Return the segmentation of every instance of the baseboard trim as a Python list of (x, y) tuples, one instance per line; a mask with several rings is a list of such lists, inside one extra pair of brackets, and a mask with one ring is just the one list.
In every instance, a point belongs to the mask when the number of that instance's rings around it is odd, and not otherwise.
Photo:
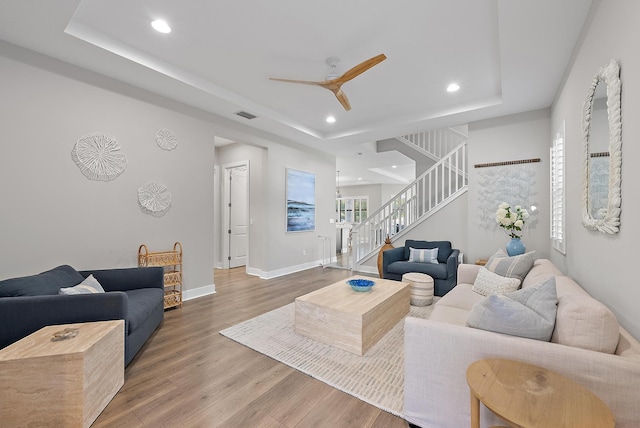
[[(246, 274), (259, 277), (262, 279), (271, 279), (306, 270), (318, 267), (323, 266), (321, 260), (314, 261), (298, 265), (291, 266), (271, 271), (265, 271), (261, 269), (246, 267)], [(373, 273), (377, 274), (377, 268), (372, 268), (371, 272), (362, 268), (361, 272)], [(333, 263), (337, 262), (337, 257), (333, 257), (331, 261)]]
[(263, 271), (260, 269), (246, 267), (246, 272), (248, 275), (257, 276), (262, 278)]
[(258, 269), (247, 268), (247, 274), (258, 276), (262, 279), (271, 279), (286, 275), (293, 273), (302, 271), (321, 266), (320, 260), (302, 264), (293, 266), (289, 266), (281, 269), (277, 269), (272, 271), (265, 271)]
[(357, 269), (358, 270), (354, 269), (354, 272), (360, 272), (378, 275), (379, 273), (377, 267), (367, 266), (358, 266)]
[(183, 301), (185, 301), (197, 298), (216, 293), (215, 284), (205, 286), (194, 289), (184, 290), (183, 293)]

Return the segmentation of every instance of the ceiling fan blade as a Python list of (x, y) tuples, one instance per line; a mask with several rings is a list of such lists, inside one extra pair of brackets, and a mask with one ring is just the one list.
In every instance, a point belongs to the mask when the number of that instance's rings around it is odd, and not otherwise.
[(357, 65), (346, 72), (335, 80), (338, 83), (342, 84), (347, 82), (351, 80), (369, 69), (385, 60), (386, 58), (385, 54), (380, 54), (365, 61)]
[(351, 110), (351, 106), (349, 101), (345, 93), (340, 89), (336, 90), (338, 91), (334, 91), (336, 97), (345, 109), (347, 111)]
[(336, 79), (323, 81), (322, 82), (275, 78), (269, 78), (270, 80), (288, 83), (304, 84), (308, 85), (319, 86), (332, 91), (345, 110), (347, 111), (351, 110), (351, 106), (346, 94), (342, 91), (341, 86), (386, 59), (385, 54), (380, 54), (361, 63), (352, 68)]
[(319, 82), (309, 81), (297, 80), (287, 79), (273, 78), (269, 77), (270, 80), (283, 82), (290, 83), (305, 84), (309, 85), (322, 86), (322, 87), (326, 86), (326, 82)]

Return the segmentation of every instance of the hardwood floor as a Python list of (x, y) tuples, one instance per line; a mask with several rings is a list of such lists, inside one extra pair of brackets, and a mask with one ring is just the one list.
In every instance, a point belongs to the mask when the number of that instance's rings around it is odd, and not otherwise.
[(278, 427), (282, 428), (339, 427), (407, 428), (405, 421), (258, 353), (219, 334), (220, 330), (292, 302), (297, 297), (350, 276), (350, 271), (320, 267), (270, 280), (264, 280), (245, 274), (243, 268), (215, 271), (216, 294), (184, 302), (182, 308), (166, 310), (164, 322), (145, 345), (125, 371), (125, 384), (95, 422), (92, 427)]

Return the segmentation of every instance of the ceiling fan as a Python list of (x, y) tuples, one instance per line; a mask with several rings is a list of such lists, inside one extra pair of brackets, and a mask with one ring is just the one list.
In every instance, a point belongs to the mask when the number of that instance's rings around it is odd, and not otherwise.
[(351, 108), (350, 103), (345, 93), (342, 91), (341, 86), (369, 69), (387, 59), (384, 54), (380, 54), (369, 59), (353, 67), (343, 74), (339, 76), (336, 72), (337, 67), (340, 63), (339, 58), (333, 57), (327, 59), (326, 62), (330, 67), (331, 71), (326, 77), (326, 81), (307, 81), (286, 79), (274, 78), (270, 78), (270, 80), (285, 82), (319, 86), (327, 89), (333, 92), (338, 100), (348, 112)]

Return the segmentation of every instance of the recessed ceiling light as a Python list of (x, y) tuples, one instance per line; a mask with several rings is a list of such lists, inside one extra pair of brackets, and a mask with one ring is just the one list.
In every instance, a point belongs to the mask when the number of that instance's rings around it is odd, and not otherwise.
[(456, 83), (452, 83), (447, 87), (447, 91), (450, 92), (455, 92), (459, 90), (460, 88), (460, 86)]
[(358, 177), (358, 181), (361, 181), (363, 179), (360, 177)]
[(392, 168), (397, 168), (397, 165), (392, 165)]
[(158, 19), (151, 22), (152, 27), (158, 32), (166, 34), (171, 32), (171, 28), (167, 23), (167, 22), (161, 19)]
[(326, 118), (326, 122), (329, 123), (335, 123), (336, 121), (335, 117), (333, 116), (329, 116)]

